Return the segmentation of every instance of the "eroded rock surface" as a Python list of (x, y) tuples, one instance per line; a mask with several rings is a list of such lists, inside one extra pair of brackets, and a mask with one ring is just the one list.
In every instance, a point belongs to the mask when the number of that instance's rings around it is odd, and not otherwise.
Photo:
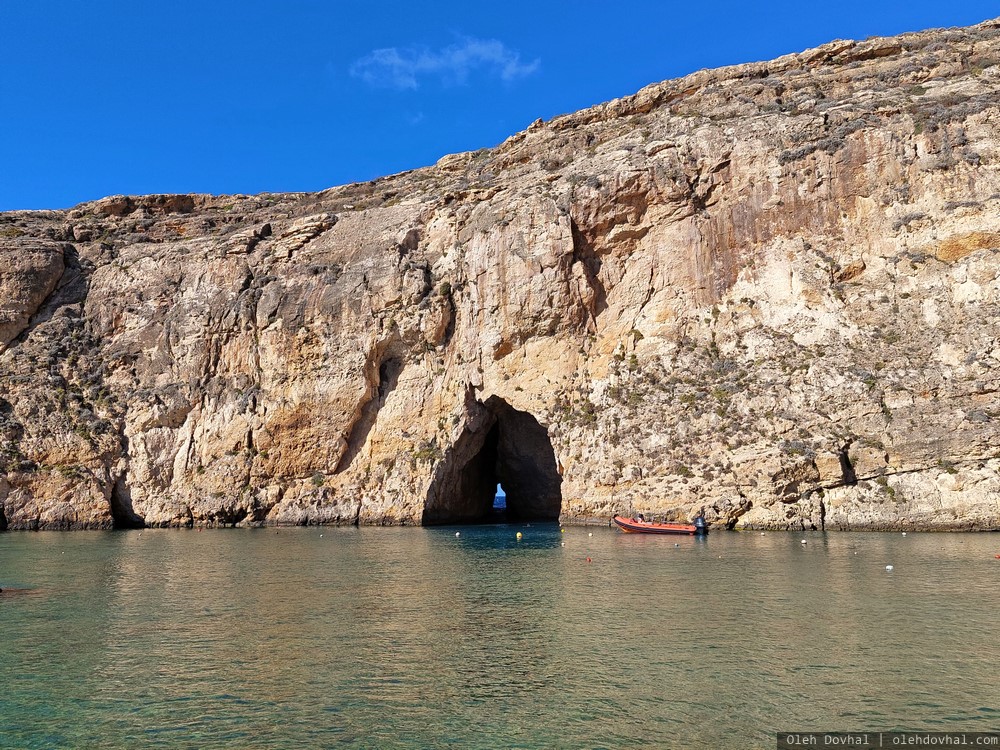
[(45, 300), (52, 293), (64, 270), (63, 247), (59, 244), (42, 240), (38, 241), (8, 242), (0, 241), (0, 258), (4, 259), (0, 269), (0, 347), (5, 347), (26, 328), (32, 316), (36, 314)]
[(829, 45), (769, 62), (700, 72), (582, 112), (535, 124), (493, 149), (448, 157), (433, 167), (315, 194), (114, 197), (68, 210), (0, 214), (0, 528), (67, 528), (133, 525), (342, 523), (399, 524), (464, 520), (477, 514), (454, 488), (486, 496), (490, 483), (505, 478), (523, 515), (543, 518), (555, 506), (567, 522), (605, 522), (614, 511), (687, 519), (702, 505), (715, 526), (830, 529), (995, 528), (1000, 524), (1000, 324), (1000, 22), (975, 27)]

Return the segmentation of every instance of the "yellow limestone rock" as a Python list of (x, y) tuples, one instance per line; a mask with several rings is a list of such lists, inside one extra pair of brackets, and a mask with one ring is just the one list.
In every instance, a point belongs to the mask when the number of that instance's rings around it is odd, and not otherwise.
[(694, 73), (590, 109), (538, 123), (494, 148), (444, 158), (435, 166), (315, 194), (116, 196), (68, 210), (0, 214), (0, 527), (36, 528), (206, 524), (416, 524), (491, 519), (497, 482), (507, 491), (507, 516), (605, 524), (616, 511), (687, 521), (701, 508), (713, 526), (776, 528), (996, 528), (1000, 523), (1000, 312), (1000, 65), (1000, 23), (829, 45), (776, 60)]

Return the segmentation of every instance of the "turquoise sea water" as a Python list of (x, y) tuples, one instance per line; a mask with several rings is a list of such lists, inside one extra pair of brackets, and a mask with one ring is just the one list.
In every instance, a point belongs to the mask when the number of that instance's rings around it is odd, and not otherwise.
[(1000, 535), (716, 533), (706, 539), (632, 536), (604, 528), (506, 525), (478, 527), (11, 533), (0, 538), (0, 748), (772, 748), (775, 730), (809, 731), (907, 729), (993, 731), (1000, 729), (1000, 559)]

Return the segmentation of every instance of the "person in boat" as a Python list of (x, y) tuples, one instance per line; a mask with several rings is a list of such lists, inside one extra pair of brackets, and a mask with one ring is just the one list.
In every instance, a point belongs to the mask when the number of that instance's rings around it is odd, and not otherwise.
[(637, 515), (636, 520), (640, 523), (644, 523), (645, 521), (644, 515), (640, 513), (640, 514)]

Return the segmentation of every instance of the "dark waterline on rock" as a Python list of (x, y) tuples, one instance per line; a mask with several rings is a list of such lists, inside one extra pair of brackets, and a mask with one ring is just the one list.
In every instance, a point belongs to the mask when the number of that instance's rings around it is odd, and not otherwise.
[(424, 528), (302, 528), (188, 533), (173, 530), (5, 535), (0, 539), (0, 609), (4, 646), (0, 653), (0, 748), (157, 747), (243, 748), (344, 747), (578, 748), (599, 747), (770, 748), (777, 729), (915, 729), (996, 730), (1000, 717), (994, 670), (1000, 655), (996, 612), (1000, 610), (998, 539), (995, 535), (718, 533), (706, 539), (632, 536), (607, 529), (521, 524)]

